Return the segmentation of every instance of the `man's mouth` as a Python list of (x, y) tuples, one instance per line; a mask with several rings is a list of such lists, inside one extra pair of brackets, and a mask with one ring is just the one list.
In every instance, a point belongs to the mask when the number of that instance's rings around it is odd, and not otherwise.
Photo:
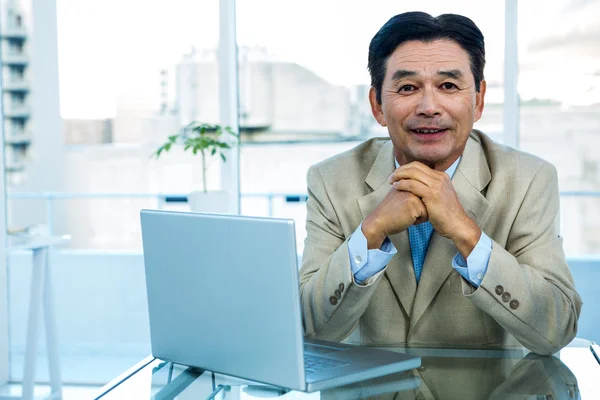
[(418, 128), (416, 129), (411, 129), (412, 132), (420, 134), (434, 134), (444, 132), (448, 129), (434, 128)]

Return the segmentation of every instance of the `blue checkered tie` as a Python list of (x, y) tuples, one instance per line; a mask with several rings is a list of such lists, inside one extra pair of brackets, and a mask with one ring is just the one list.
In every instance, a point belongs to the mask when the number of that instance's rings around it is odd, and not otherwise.
[(410, 245), (417, 284), (419, 282), (428, 245), (434, 229), (429, 221), (417, 225), (413, 225), (408, 228)]

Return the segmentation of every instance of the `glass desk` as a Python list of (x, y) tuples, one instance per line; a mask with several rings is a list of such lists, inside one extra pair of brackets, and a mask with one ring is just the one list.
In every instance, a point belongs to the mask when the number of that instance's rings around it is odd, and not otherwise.
[(287, 399), (360, 399), (365, 398), (409, 400), (444, 399), (477, 400), (485, 399), (502, 400), (512, 399), (535, 400), (556, 400), (569, 399), (600, 400), (600, 363), (592, 349), (593, 343), (582, 339), (575, 339), (571, 344), (553, 356), (540, 356), (529, 352), (523, 348), (504, 349), (500, 350), (424, 348), (389, 346), (383, 348), (421, 356), (423, 364), (420, 368), (320, 392), (310, 393), (297, 392), (195, 369), (149, 357), (105, 386), (95, 398), (104, 400), (127, 399), (195, 399), (263, 399), (268, 398)]

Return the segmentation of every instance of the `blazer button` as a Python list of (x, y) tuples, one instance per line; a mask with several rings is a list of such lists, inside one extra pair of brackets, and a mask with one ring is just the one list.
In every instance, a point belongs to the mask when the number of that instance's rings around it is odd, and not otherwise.
[(339, 299), (341, 298), (341, 291), (336, 289), (334, 292), (334, 293), (338, 300)]
[(497, 285), (499, 286), (496, 286), (495, 291), (497, 295), (502, 295), (504, 291), (504, 289), (501, 285)]
[(329, 298), (329, 302), (333, 305), (336, 305), (338, 303), (338, 299), (334, 296), (332, 296)]
[(512, 300), (509, 304), (511, 309), (516, 310), (519, 306), (519, 302), (516, 300)]
[(504, 292), (502, 295), (502, 299), (505, 303), (506, 302), (510, 301), (511, 297), (511, 296), (509, 292)]
[(340, 283), (339, 286), (340, 293), (341, 292), (343, 292), (345, 288), (345, 287), (344, 283)]

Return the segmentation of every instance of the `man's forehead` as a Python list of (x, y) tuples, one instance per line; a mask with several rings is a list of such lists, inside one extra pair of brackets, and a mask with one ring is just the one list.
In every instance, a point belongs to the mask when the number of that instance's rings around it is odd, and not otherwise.
[(429, 42), (417, 41), (409, 41), (402, 44), (392, 53), (387, 62), (387, 74), (391, 79), (398, 70), (414, 71), (417, 74), (436, 74), (441, 71), (457, 70), (462, 72), (463, 75), (467, 74), (470, 69), (470, 60), (467, 52), (459, 45), (453, 41), (444, 39)]

